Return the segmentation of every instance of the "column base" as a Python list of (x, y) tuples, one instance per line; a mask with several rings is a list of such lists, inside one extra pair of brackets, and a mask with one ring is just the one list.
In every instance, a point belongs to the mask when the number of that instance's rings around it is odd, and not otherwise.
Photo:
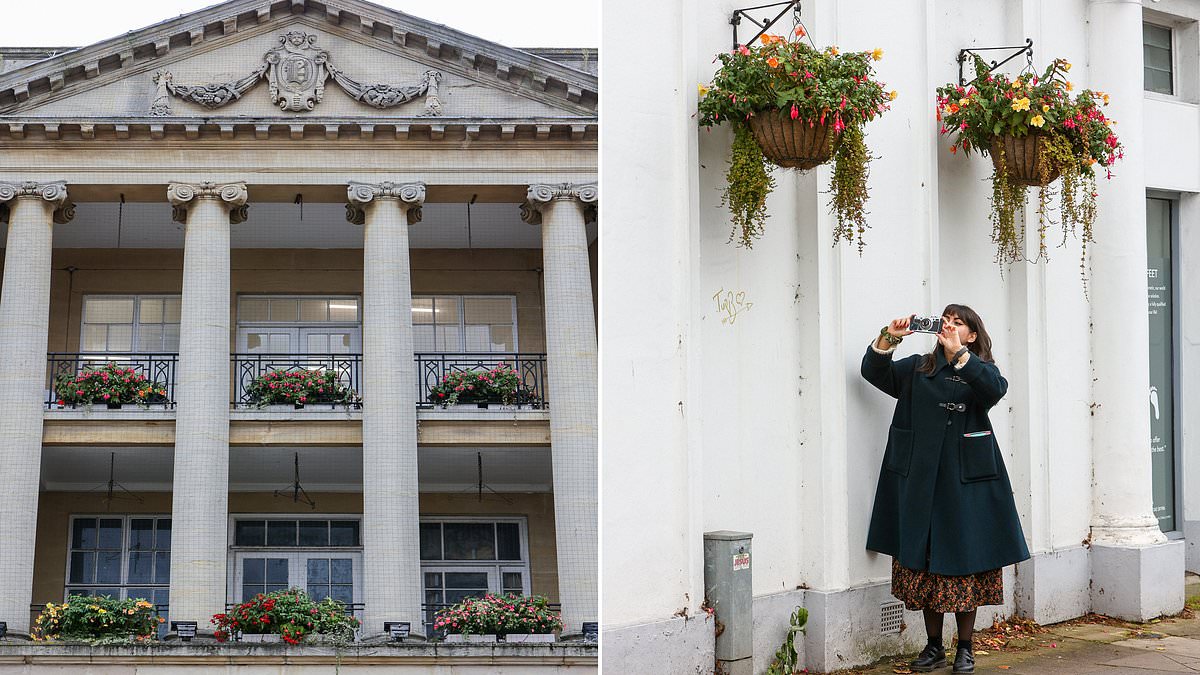
[(1092, 549), (1092, 579), (1091, 598), (1094, 612), (1126, 620), (1144, 622), (1160, 616), (1178, 613), (1184, 608), (1184, 541), (1176, 540), (1147, 546), (1123, 547), (1093, 544)]
[(606, 670), (611, 667), (614, 672), (661, 673), (713, 673), (715, 658), (715, 624), (713, 619), (702, 613), (686, 617), (677, 617), (664, 620), (613, 628), (603, 628), (600, 640), (603, 647)]
[(1182, 520), (1182, 531), (1184, 535), (1185, 549), (1185, 568), (1189, 571), (1196, 573), (1200, 573), (1200, 520)]
[(1088, 549), (1078, 546), (1060, 550), (1034, 554), (1031, 559), (1016, 565), (1014, 589), (1014, 602), (1017, 614), (1043, 625), (1068, 620), (1088, 613), (1091, 609), (1091, 561)]

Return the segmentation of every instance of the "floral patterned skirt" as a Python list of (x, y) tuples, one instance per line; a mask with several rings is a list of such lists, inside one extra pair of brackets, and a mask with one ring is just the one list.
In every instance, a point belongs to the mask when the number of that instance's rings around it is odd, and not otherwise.
[(949, 576), (903, 567), (893, 557), (892, 566), (892, 595), (903, 602), (907, 610), (928, 610), (944, 613), (970, 611), (982, 605), (1003, 605), (1003, 582), (1001, 568), (963, 576)]

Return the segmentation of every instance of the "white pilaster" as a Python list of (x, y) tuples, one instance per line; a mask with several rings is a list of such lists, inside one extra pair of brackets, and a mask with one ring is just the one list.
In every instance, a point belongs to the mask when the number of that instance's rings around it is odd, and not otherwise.
[(542, 226), (547, 358), (547, 380), (550, 415), (559, 591), (565, 633), (581, 632), (583, 621), (598, 621), (597, 348), (585, 225), (588, 210), (594, 209), (598, 194), (595, 185), (530, 185), (522, 211), (525, 221)]
[(363, 347), (363, 512), (362, 541), (364, 549), (364, 635), (381, 634), (384, 620), (409, 621), (413, 634), (423, 633), (421, 610), (423, 591), (420, 567), (416, 408), (416, 377), (411, 319), (411, 279), (408, 226), (419, 221), (426, 190), (423, 183), (399, 184), (388, 182), (372, 184), (350, 182), (348, 192), (347, 220), (364, 226)]
[(230, 379), (229, 353), (230, 251), (230, 223), (245, 220), (247, 189), (244, 183), (217, 184), (206, 182), (195, 185), (171, 182), (166, 195), (174, 207), (174, 219), (185, 224), (184, 260), (179, 355), (176, 387), (177, 407), (172, 508), (173, 519), (169, 611), (172, 620), (196, 620), (201, 630), (209, 629), (212, 615), (224, 611), (226, 596)]
[(5, 479), (0, 495), (0, 621), (7, 621), (10, 633), (27, 633), (29, 628), (41, 459), (42, 424), (50, 293), (50, 274), (53, 224), (65, 222), (73, 215), (73, 206), (68, 203), (65, 182), (0, 183), (0, 206), (7, 206), (10, 212), (0, 304), (0, 408), (4, 413), (0, 417), (0, 473)]

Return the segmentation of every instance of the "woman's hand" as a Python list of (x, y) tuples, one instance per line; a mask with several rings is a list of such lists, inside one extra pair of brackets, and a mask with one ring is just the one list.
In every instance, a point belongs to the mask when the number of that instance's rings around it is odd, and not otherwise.
[(952, 324), (944, 321), (942, 328), (938, 335), (938, 341), (942, 345), (947, 361), (952, 360), (954, 356), (963, 346), (957, 327)]
[(911, 334), (914, 332), (908, 329), (911, 317), (906, 316), (891, 321), (888, 327), (888, 332), (894, 337), (903, 337)]

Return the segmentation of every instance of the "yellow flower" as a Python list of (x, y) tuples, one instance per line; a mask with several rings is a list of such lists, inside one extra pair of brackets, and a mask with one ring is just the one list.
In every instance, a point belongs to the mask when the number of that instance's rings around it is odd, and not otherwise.
[(1041, 128), (1044, 124), (1044, 118), (1040, 115), (1036, 115), (1030, 119), (1029, 123), (1033, 126)]
[(1022, 86), (1022, 82), (1020, 78), (1019, 78), (1011, 83), (1011, 88), (1013, 89), (1017, 89), (1021, 87)]
[(1105, 94), (1102, 94), (1102, 98), (1103, 102), (1104, 105), (1108, 105), (1110, 101), (1109, 95)]
[(1017, 99), (1012, 102), (1011, 106), (1014, 111), (1029, 111), (1030, 102), (1028, 98), (1020, 98), (1022, 99)]
[(1069, 81), (1068, 80), (1065, 84), (1066, 91), (1070, 92), (1071, 91), (1073, 90), (1073, 84)]
[(895, 101), (898, 96), (898, 92), (894, 90), (893, 90), (889, 92), (889, 100)]
[(884, 52), (881, 48), (875, 48), (871, 53), (873, 60), (877, 61), (881, 60), (882, 56), (883, 56)]
[(960, 107), (962, 107), (968, 105), (970, 101), (967, 98), (963, 98), (959, 100), (959, 102)]
[(1042, 107), (1042, 111), (1044, 112), (1048, 112), (1049, 108), (1049, 105), (1045, 104), (1043, 104)]
[(1069, 72), (1071, 68), (1071, 64), (1065, 60), (1062, 60), (1062, 67), (1064, 71)]
[(701, 98), (705, 96), (709, 92), (709, 88), (702, 84), (698, 84), (698, 93)]
[(101, 608), (97, 610), (98, 614), (106, 614), (107, 612), (106, 610)]

